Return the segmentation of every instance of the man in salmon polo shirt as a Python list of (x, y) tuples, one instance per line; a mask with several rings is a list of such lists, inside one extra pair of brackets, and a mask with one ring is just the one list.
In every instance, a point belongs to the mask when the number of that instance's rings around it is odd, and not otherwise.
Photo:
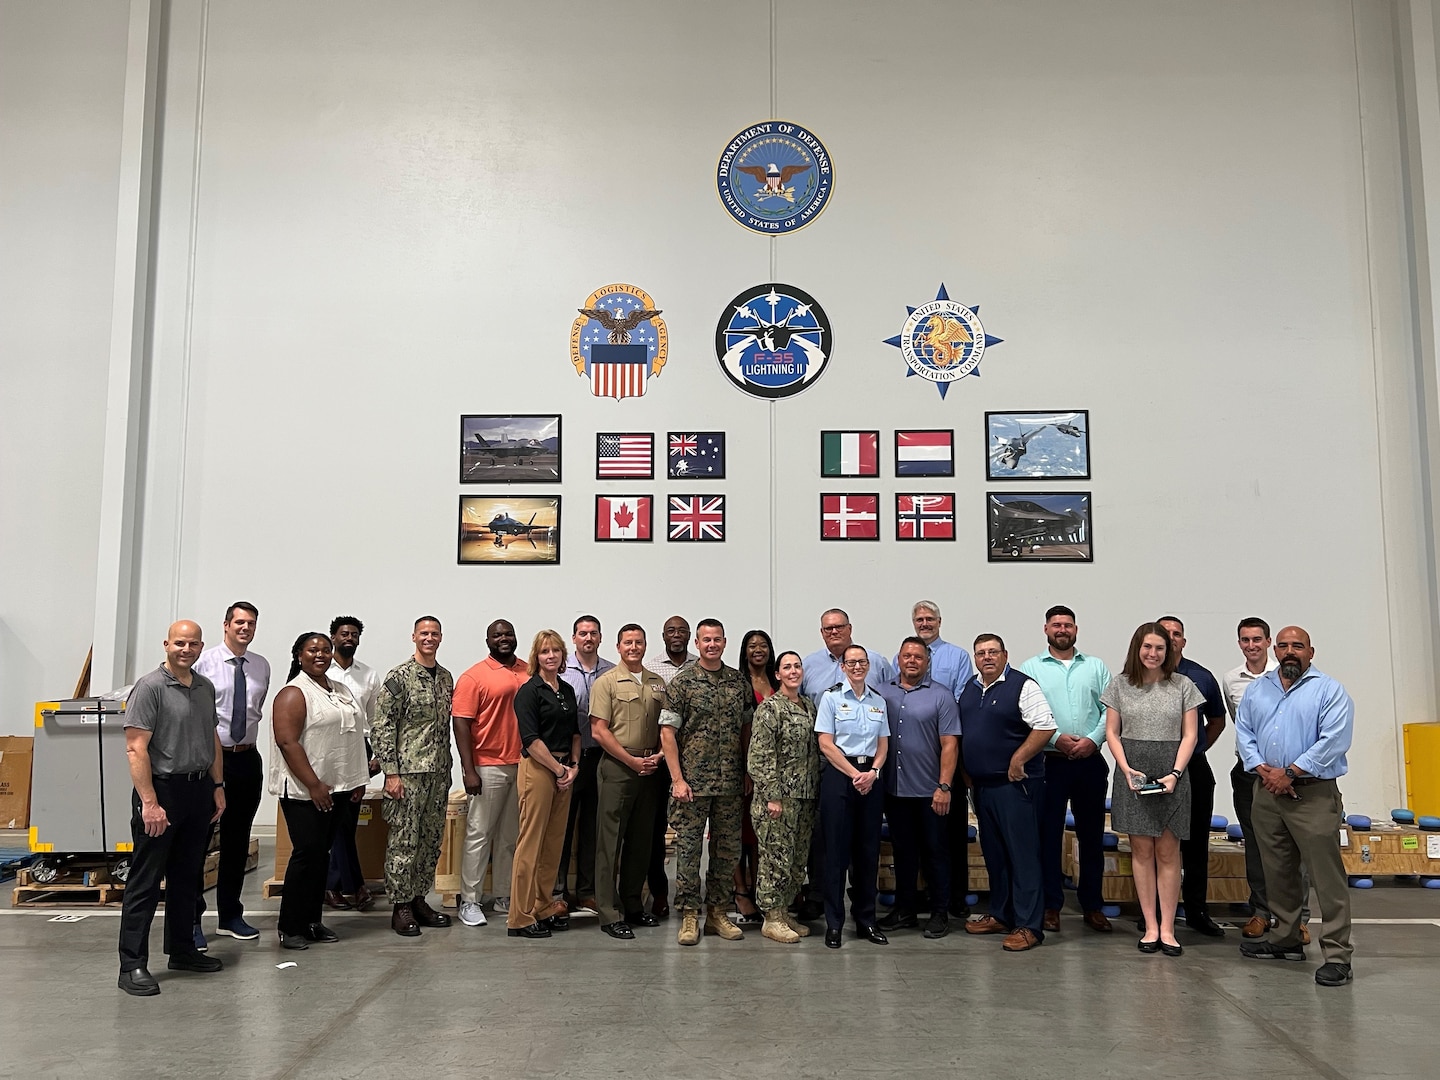
[(521, 745), (514, 701), (518, 688), (528, 680), (527, 664), (516, 657), (517, 636), (510, 622), (498, 619), (488, 626), (486, 640), (489, 656), (463, 673), (456, 682), (452, 705), (452, 721), (465, 790), (469, 796), (466, 835), (461, 868), (460, 922), (470, 927), (486, 924), (481, 889), (487, 864), (494, 856), (492, 882), (493, 911), (508, 914), (512, 863), (518, 832), (518, 799), (516, 787)]

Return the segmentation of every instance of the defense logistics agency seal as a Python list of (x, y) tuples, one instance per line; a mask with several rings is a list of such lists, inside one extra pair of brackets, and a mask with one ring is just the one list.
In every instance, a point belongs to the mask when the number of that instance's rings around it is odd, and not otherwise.
[(978, 368), (986, 348), (1001, 343), (1002, 339), (986, 334), (978, 316), (979, 306), (969, 307), (950, 300), (942, 282), (935, 300), (916, 308), (907, 307), (908, 317), (899, 335), (886, 339), (885, 343), (899, 348), (908, 366), (907, 377), (918, 375), (935, 384), (942, 399), (946, 396), (950, 384), (968, 375), (980, 376)]
[(666, 363), (668, 344), (667, 328), (651, 297), (640, 288), (627, 284), (609, 284), (590, 294), (572, 326), (570, 337), (570, 355), (577, 372), (589, 379), (592, 393), (598, 397), (620, 398), (644, 395), (649, 377), (658, 376)]
[(828, 362), (832, 336), (830, 322), (822, 307), (807, 293), (791, 285), (768, 283), (748, 289), (733, 300), (720, 317), (715, 340), (717, 358), (726, 376), (742, 391), (755, 396), (774, 399), (792, 396), (804, 390), (820, 376)]
[(720, 158), (717, 171), (718, 194), (726, 210), (741, 226), (770, 236), (804, 228), (824, 209), (834, 185), (830, 155), (821, 140), (803, 127), (783, 120), (771, 120), (748, 127), (730, 140)]

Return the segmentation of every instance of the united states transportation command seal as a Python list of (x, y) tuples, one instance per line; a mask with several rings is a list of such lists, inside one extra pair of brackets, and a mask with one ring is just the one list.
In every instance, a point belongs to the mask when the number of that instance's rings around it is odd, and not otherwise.
[(830, 155), (820, 139), (804, 127), (782, 120), (768, 120), (744, 129), (729, 141), (719, 160), (717, 172), (718, 195), (727, 212), (744, 227), (763, 234), (774, 235), (795, 231), (811, 223), (825, 208), (834, 185)]
[(907, 377), (917, 375), (935, 384), (941, 398), (945, 397), (951, 383), (969, 375), (980, 376), (979, 365), (986, 349), (1000, 343), (1002, 339), (986, 334), (979, 318), (979, 306), (969, 307), (950, 300), (942, 282), (935, 300), (916, 308), (907, 307), (908, 317), (899, 335), (886, 339), (885, 343), (900, 349), (908, 367)]
[(752, 287), (738, 295), (721, 314), (715, 337), (716, 355), (727, 378), (742, 391), (758, 397), (776, 399), (796, 395), (813, 383), (826, 368), (832, 347), (832, 329), (825, 311), (809, 294), (793, 286), (777, 283), (769, 283)]

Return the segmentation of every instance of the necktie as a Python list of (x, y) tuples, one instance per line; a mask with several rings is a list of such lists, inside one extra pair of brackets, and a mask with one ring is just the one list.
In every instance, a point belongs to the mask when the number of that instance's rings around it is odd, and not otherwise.
[(245, 657), (234, 657), (235, 671), (233, 689), (232, 712), (230, 720), (230, 736), (234, 745), (244, 744), (247, 727), (247, 682), (244, 667)]

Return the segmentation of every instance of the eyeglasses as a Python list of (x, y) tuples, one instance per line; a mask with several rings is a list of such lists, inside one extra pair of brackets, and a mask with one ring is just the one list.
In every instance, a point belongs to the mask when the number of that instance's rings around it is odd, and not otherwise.
[(845, 629), (851, 624), (848, 623), (829, 626), (822, 626), (820, 631), (824, 634), (832, 634), (837, 633)]
[(867, 667), (869, 663), (868, 659), (859, 659), (855, 660), (848, 660), (842, 661), (842, 666), (849, 667)]

